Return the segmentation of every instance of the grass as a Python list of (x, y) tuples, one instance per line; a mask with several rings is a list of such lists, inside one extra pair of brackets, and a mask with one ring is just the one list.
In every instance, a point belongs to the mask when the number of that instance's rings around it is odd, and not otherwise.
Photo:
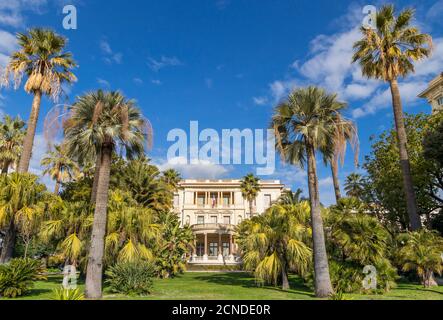
[[(153, 291), (149, 297), (128, 297), (112, 294), (105, 289), (104, 298), (120, 300), (125, 299), (167, 300), (280, 300), (315, 299), (312, 292), (304, 286), (299, 278), (294, 276), (290, 278), (291, 289), (284, 291), (279, 288), (266, 286), (262, 287), (257, 287), (253, 277), (246, 273), (219, 273), (189, 272), (172, 279), (155, 279)], [(443, 286), (427, 289), (420, 285), (404, 282), (400, 282), (396, 288), (383, 295), (369, 295), (347, 294), (345, 298), (356, 300), (378, 299), (389, 300), (443, 300)], [(34, 287), (28, 295), (18, 299), (41, 300), (52, 299), (53, 289), (60, 287), (62, 280), (61, 276), (49, 276), (47, 281), (37, 281)], [(79, 280), (79, 286), (82, 291), (85, 285)]]

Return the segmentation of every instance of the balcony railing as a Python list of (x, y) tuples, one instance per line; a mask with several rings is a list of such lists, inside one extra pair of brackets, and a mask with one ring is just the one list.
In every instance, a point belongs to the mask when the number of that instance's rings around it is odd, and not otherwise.
[(195, 224), (191, 226), (192, 230), (196, 231), (201, 230), (215, 229), (220, 230), (233, 231), (235, 230), (235, 226), (231, 224), (213, 223), (206, 223), (204, 224)]

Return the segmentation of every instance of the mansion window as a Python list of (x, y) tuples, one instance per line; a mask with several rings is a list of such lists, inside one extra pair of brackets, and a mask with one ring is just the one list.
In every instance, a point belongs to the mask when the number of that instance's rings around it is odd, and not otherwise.
[(205, 204), (205, 192), (199, 192), (197, 193), (196, 194), (196, 204), (199, 206), (204, 206)]
[(204, 254), (204, 244), (202, 243), (197, 243), (196, 250), (196, 252), (197, 256), (202, 257)]
[(209, 245), (209, 256), (217, 256), (218, 254), (218, 243), (214, 242), (211, 242)]
[(267, 194), (265, 194), (264, 197), (264, 208), (265, 210), (271, 207), (271, 195)]
[(437, 102), (439, 106), (443, 106), (443, 97), (441, 97), (437, 99)]
[(215, 224), (217, 224), (217, 216), (211, 216), (210, 219), (210, 223)]
[(223, 218), (223, 222), (226, 226), (227, 225), (231, 224), (231, 217), (229, 216), (224, 216)]
[(198, 216), (197, 219), (197, 224), (204, 224), (204, 216)]
[(223, 255), (224, 257), (229, 256), (229, 243), (224, 242), (223, 245), (223, 250), (222, 248)]
[(179, 205), (179, 195), (174, 195), (173, 206), (177, 208)]

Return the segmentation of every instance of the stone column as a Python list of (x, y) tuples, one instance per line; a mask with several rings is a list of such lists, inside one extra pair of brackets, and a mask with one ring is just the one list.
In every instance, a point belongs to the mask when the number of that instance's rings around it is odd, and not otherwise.
[(221, 263), (223, 261), (222, 244), (222, 233), (219, 232), (218, 237), (218, 259)]
[(204, 233), (204, 250), (203, 261), (207, 261), (208, 259), (208, 246), (207, 241), (208, 241), (207, 237), (207, 233)]
[(233, 238), (232, 234), (229, 234), (229, 260), (234, 261), (234, 249)]
[(196, 252), (197, 248), (196, 250), (197, 244), (197, 235), (196, 238), (194, 240), (194, 247), (192, 251), (192, 260), (190, 261), (194, 261), (197, 260), (197, 250)]

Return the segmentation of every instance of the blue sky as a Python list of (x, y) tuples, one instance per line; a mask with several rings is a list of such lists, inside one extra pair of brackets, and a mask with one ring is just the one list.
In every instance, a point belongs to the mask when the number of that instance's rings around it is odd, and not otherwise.
[[(358, 28), (363, 17), (361, 11), (368, 1), (303, 1), (299, 0), (275, 1), (230, 0), (152, 1), (124, 1), (0, 0), (0, 66), (6, 63), (8, 54), (16, 48), (14, 33), (36, 25), (50, 27), (69, 38), (68, 50), (72, 52), (79, 66), (75, 71), (79, 81), (68, 90), (70, 103), (81, 93), (99, 88), (114, 90), (119, 89), (128, 97), (136, 99), (144, 114), (151, 121), (155, 134), (153, 149), (147, 153), (162, 169), (171, 166), (166, 163), (166, 152), (171, 143), (166, 141), (167, 132), (175, 128), (188, 129), (190, 120), (198, 120), (201, 128), (226, 129), (267, 128), (274, 104), (293, 88), (315, 84), (337, 93), (341, 99), (350, 103), (346, 115), (357, 122), (359, 129), (361, 162), (370, 149), (369, 137), (391, 126), (392, 116), (388, 87), (382, 83), (363, 79), (357, 65), (351, 65), (352, 43), (359, 38)], [(413, 6), (417, 11), (417, 23), (422, 30), (431, 34), (434, 39), (435, 51), (433, 57), (417, 65), (417, 74), (400, 82), (405, 111), (413, 113), (430, 111), (430, 106), (416, 96), (437, 73), (443, 71), (443, 0), (425, 1), (394, 1), (398, 8)], [(176, 165), (185, 177), (236, 178), (256, 169), (252, 166), (203, 163), (199, 165)], [(21, 89), (0, 89), (0, 111), (13, 115), (18, 114), (27, 120), (32, 98)], [(276, 173), (263, 179), (280, 179), (290, 187), (306, 189), (306, 174), (300, 169), (290, 166), (282, 166), (278, 160)], [(40, 173), (39, 160), (47, 149), (42, 132), (43, 118), (54, 103), (45, 99), (42, 106), (40, 122), (32, 164), (33, 172)], [(330, 170), (319, 163), (321, 201), (327, 205), (334, 202)], [(78, 12), (78, 30), (64, 30), (62, 26), (62, 6), (67, 3), (76, 5)], [(344, 182), (346, 175), (356, 170), (349, 151), (339, 179)], [(374, 1), (374, 5), (379, 6), (384, 2)]]

